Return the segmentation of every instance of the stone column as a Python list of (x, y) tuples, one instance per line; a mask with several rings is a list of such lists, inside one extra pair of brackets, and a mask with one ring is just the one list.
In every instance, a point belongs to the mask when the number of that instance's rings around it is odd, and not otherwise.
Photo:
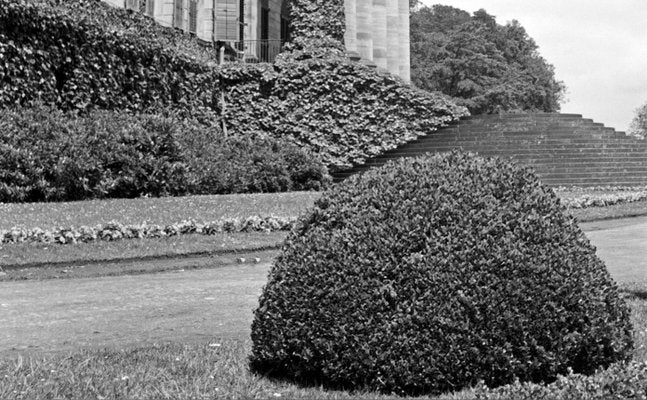
[(400, 75), (400, 47), (399, 43), (400, 27), (399, 2), (394, 0), (387, 0), (387, 67), (390, 73), (396, 75)]
[(357, 51), (362, 58), (368, 61), (373, 61), (373, 48), (372, 29), (371, 12), (372, 0), (360, 0), (356, 1), (357, 33), (357, 38), (356, 43), (357, 47)]
[(399, 76), (405, 81), (410, 83), (410, 41), (409, 10), (409, 0), (397, 0), (399, 3), (399, 13), (400, 23), (399, 44), (400, 48), (399, 55), (400, 60), (399, 71), (400, 69)]
[(377, 66), (384, 69), (388, 69), (387, 56), (387, 15), (386, 4), (387, 0), (372, 0), (372, 26), (373, 48), (373, 60)]
[(357, 53), (357, 23), (356, 4), (356, 0), (345, 0), (345, 25), (346, 29), (345, 36), (345, 43), (347, 52), (352, 53)]

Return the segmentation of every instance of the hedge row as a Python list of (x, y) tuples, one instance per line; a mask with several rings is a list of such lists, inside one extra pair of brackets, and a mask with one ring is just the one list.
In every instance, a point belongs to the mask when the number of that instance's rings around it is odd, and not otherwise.
[[(220, 70), (206, 53), (200, 57), (181, 52), (172, 43), (173, 34), (155, 36), (140, 16), (121, 10), (105, 11), (108, 6), (97, 0), (42, 0), (28, 3), (15, 0), (0, 0), (0, 56), (4, 61), (0, 66), (0, 108), (15, 104), (30, 105), (40, 101), (65, 110), (76, 109), (83, 111), (94, 109), (137, 111), (168, 108), (204, 122), (225, 124), (230, 132), (243, 136), (259, 132), (284, 138), (319, 153), (324, 163), (333, 170), (345, 168), (443, 125), (465, 114), (465, 109), (456, 106), (445, 97), (417, 90), (405, 84), (398, 78), (345, 59), (336, 43), (343, 32), (340, 22), (343, 9), (338, 3), (295, 1), (292, 12), (299, 14), (327, 15), (302, 26), (318, 23), (330, 36), (320, 40), (308, 39), (273, 65), (265, 64), (256, 65), (228, 64)], [(333, 50), (321, 52), (319, 42), (331, 42)], [(100, 24), (104, 14), (111, 21), (118, 19), (130, 22)], [(220, 100), (223, 93), (226, 109)]]
[(67, 113), (46, 107), (4, 110), (0, 115), (0, 202), (55, 201), (103, 198), (198, 194), (215, 194), (321, 189), (331, 180), (325, 168), (315, 156), (291, 144), (267, 137), (246, 138), (226, 137), (215, 127), (207, 127), (190, 120), (181, 120), (172, 115), (143, 115), (133, 116), (123, 112), (95, 111), (82, 115)]
[(605, 370), (590, 376), (572, 373), (558, 378), (555, 382), (548, 385), (544, 385), (533, 383), (522, 383), (518, 382), (496, 389), (490, 389), (484, 386), (479, 388), (475, 391), (475, 400), (533, 400), (537, 399), (548, 400), (608, 400), (647, 399), (647, 362), (632, 362), (630, 363), (618, 363)]
[(238, 217), (203, 223), (198, 223), (194, 221), (184, 221), (163, 226), (154, 224), (124, 225), (114, 221), (92, 227), (85, 226), (68, 228), (46, 229), (36, 228), (26, 229), (15, 227), (8, 230), (0, 230), (0, 244), (35, 243), (47, 243), (66, 244), (87, 243), (97, 241), (113, 241), (126, 239), (153, 238), (166, 237), (187, 234), (215, 235), (221, 233), (289, 231), (294, 223), (294, 218), (267, 216), (254, 216), (243, 218)]

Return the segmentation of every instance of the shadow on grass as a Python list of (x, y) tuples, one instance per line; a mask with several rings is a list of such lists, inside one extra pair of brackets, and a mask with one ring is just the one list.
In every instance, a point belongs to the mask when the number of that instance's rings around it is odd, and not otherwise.
[(620, 292), (622, 294), (629, 298), (641, 300), (647, 300), (647, 290), (639, 290), (625, 289), (621, 289)]

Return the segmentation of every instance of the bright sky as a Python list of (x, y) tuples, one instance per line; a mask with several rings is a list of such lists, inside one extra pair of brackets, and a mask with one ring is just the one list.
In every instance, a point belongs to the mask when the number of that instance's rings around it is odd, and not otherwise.
[(636, 109), (647, 102), (647, 0), (431, 0), (421, 0), (424, 5), (442, 4), (452, 6), (472, 13), (482, 8), (495, 17), (499, 25), (517, 19), (538, 45), (540, 54), (555, 67), (557, 79), (562, 80), (567, 86), (566, 102), (562, 104), (562, 113), (578, 113), (621, 131), (625, 131), (633, 118)]

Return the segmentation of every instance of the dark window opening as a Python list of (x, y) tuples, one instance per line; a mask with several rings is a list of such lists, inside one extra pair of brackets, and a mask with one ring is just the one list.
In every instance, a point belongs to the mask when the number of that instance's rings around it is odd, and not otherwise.
[(154, 18), (155, 2), (154, 0), (146, 0), (145, 16), (146, 15)]
[(189, 32), (195, 34), (197, 31), (197, 16), (198, 12), (197, 7), (197, 0), (190, 0), (189, 5)]
[(280, 37), (282, 42), (286, 42), (290, 40), (290, 33), (291, 35), (290, 28), (290, 22), (288, 18), (282, 15), (281, 20), (281, 35)]
[(260, 46), (261, 46), (260, 51), (260, 55), (262, 60), (267, 60), (269, 55), (269, 44), (267, 41), (269, 38), (269, 17), (270, 9), (263, 7), (261, 10), (261, 28), (260, 37), (261, 41)]
[(183, 0), (175, 0), (174, 3), (173, 24), (174, 27), (178, 28), (182, 28), (183, 26)]

